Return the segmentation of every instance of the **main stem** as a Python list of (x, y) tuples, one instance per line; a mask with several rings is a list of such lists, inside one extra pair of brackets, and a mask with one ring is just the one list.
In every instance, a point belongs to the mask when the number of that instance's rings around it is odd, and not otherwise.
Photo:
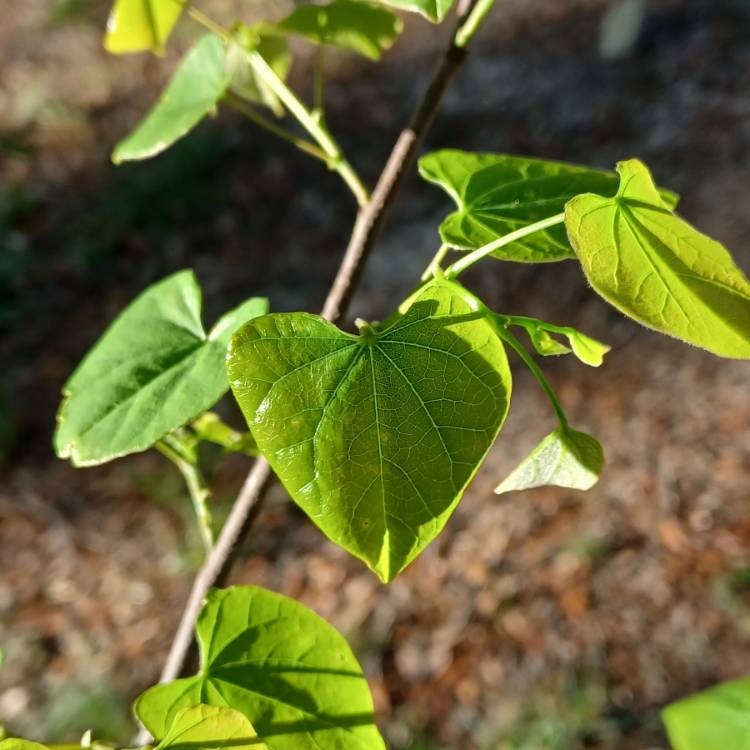
[[(458, 25), (408, 125), (399, 135), (371, 197), (358, 213), (349, 243), (324, 305), (322, 316), (337, 323), (345, 313), (360, 279), (364, 264), (371, 251), (386, 215), (407, 170), (414, 158), (419, 142), (429, 128), (447, 88), (466, 56), (466, 48), (457, 46), (455, 39), (474, 5), (472, 1), (460, 0)], [(261, 508), (265, 491), (272, 477), (270, 466), (264, 458), (259, 458), (246, 479), (212, 550), (196, 577), (159, 682), (169, 682), (182, 675), (190, 661), (194, 626), (209, 588), (222, 584), (239, 550), (240, 544)], [(141, 732), (139, 740), (148, 741), (148, 734)]]

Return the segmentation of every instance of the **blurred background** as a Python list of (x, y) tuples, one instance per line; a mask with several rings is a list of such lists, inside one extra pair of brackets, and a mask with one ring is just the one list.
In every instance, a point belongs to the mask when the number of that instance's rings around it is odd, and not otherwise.
[[(204, 288), (207, 322), (249, 295), (268, 295), (275, 310), (318, 310), (346, 243), (355, 207), (336, 177), (228, 111), (164, 154), (140, 165), (113, 167), (110, 150), (151, 105), (179, 56), (201, 30), (182, 20), (167, 58), (108, 56), (100, 46), (108, 0), (23, 0), (0, 17), (0, 647), (0, 720), (13, 732), (51, 741), (74, 740), (87, 728), (121, 743), (131, 738), (130, 700), (156, 680), (202, 552), (178, 472), (158, 454), (139, 454), (96, 469), (76, 470), (53, 457), (51, 439), (61, 384), (111, 319), (146, 285), (180, 268), (194, 267)], [(581, 748), (667, 748), (657, 713), (667, 701), (750, 670), (750, 375), (748, 363), (726, 362), (635, 326), (598, 301), (572, 262), (532, 268), (490, 262), (466, 281), (497, 309), (574, 325), (614, 346), (603, 367), (592, 371), (569, 357), (543, 363), (574, 425), (602, 439), (608, 463), (600, 484), (587, 494), (551, 489), (495, 497), (491, 489), (553, 425), (552, 413), (525, 368), (517, 368), (512, 414), (494, 450), (441, 537), (388, 588), (325, 539), (276, 486), (246, 545), (233, 581), (260, 584), (299, 598), (344, 631), (372, 682), (380, 724), (395, 750), (577, 750)], [(731, 248), (744, 271), (750, 270), (750, 2), (742, 0), (499, 0), (425, 145), (517, 153), (611, 167), (619, 159), (638, 155), (651, 166), (660, 184), (682, 193), (681, 214)], [(342, 54), (331, 54), (327, 98), (330, 126), (368, 182), (374, 179), (450, 31), (410, 16), (403, 35), (379, 67)], [(408, 291), (437, 247), (437, 229), (450, 201), (413, 171), (389, 220), (350, 315), (382, 319)], [(288, 1), (202, 0), (199, 6), (218, 20), (280, 18), (293, 7)], [(220, 516), (227, 511), (251, 460), (235, 456), (222, 465), (206, 456)], [(310, 49), (300, 45), (292, 81), (309, 96)], [(221, 409), (228, 420), (242, 424), (228, 399)]]

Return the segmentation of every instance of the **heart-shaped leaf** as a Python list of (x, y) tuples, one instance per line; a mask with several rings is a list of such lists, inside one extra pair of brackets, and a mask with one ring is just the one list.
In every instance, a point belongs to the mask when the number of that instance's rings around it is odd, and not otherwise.
[(167, 149), (191, 130), (208, 114), (212, 111), (227, 89), (231, 77), (226, 65), (226, 50), (223, 41), (212, 33), (201, 38), (187, 54), (178, 67), (157, 103), (131, 134), (116, 145), (112, 157), (115, 163), (131, 160), (142, 160), (156, 155)]
[(431, 21), (437, 23), (443, 20), (454, 4), (455, 0), (379, 0), (379, 2), (397, 9), (410, 11), (419, 13)]
[(381, 53), (390, 47), (402, 29), (403, 24), (399, 18), (389, 11), (357, 0), (336, 0), (326, 5), (306, 5), (297, 8), (278, 25), (284, 31), (302, 36), (316, 44), (334, 46), (360, 54), (372, 60), (380, 60)]
[(500, 430), (508, 409), (512, 381), (504, 348), (481, 312), (448, 282), (438, 280), (423, 287), (391, 323), (378, 331), (366, 326), (359, 337), (347, 334), (319, 317), (301, 313), (267, 315), (242, 328), (231, 342), (228, 358), (230, 382), (261, 452), (265, 455), (290, 494), (329, 538), (366, 562), (385, 581), (390, 581), (440, 532)]
[(206, 705), (197, 705), (177, 712), (170, 728), (166, 735), (154, 750), (224, 750), (228, 748), (239, 750), (269, 750), (267, 745), (260, 740), (250, 720), (240, 712), (230, 708)]
[(181, 0), (116, 0), (107, 23), (107, 30), (104, 40), (104, 45), (108, 52), (115, 54), (145, 51), (151, 51), (157, 54), (163, 54), (166, 42), (182, 12), (184, 4)]
[(649, 327), (725, 357), (744, 359), (750, 358), (750, 283), (721, 244), (703, 234), (664, 207), (647, 167), (635, 159), (618, 164), (622, 185), (614, 198), (605, 198), (598, 195), (581, 195), (567, 203), (564, 224), (590, 284), (602, 297), (623, 313)]
[(228, 46), (226, 62), (227, 71), (231, 77), (231, 88), (232, 92), (249, 101), (267, 106), (278, 116), (282, 116), (284, 112), (283, 104), (276, 94), (256, 72), (249, 59), (249, 52), (257, 52), (265, 61), (280, 80), (285, 81), (292, 66), (292, 58), (286, 36), (275, 24), (261, 23), (250, 26), (240, 22), (232, 28), (233, 43)]
[(661, 713), (673, 750), (738, 750), (750, 750), (750, 677), (721, 684), (710, 689), (671, 704)]
[[(425, 179), (442, 187), (456, 202), (458, 210), (448, 216), (440, 228), (441, 239), (450, 246), (464, 250), (477, 249), (515, 230), (562, 212), (567, 201), (581, 193), (594, 193), (611, 196), (617, 191), (619, 180), (616, 174), (565, 163), (498, 154), (443, 150), (423, 156), (419, 162), (420, 173)], [(558, 261), (575, 257), (567, 238), (564, 226), (560, 225), (535, 233), (495, 251), (492, 256), (502, 260), (534, 263)], [(663, 198), (671, 207), (677, 203), (677, 196), (669, 191), (662, 191)]]
[(596, 439), (587, 434), (566, 428), (560, 428), (544, 438), (539, 444), (495, 490), (497, 494), (518, 490), (522, 490), (545, 486), (556, 486), (573, 489), (588, 490), (597, 482), (602, 470), (604, 459), (602, 448)]
[(163, 739), (180, 711), (200, 703), (232, 708), (250, 719), (259, 736), (270, 750), (385, 750), (385, 745), (373, 721), (373, 705), (369, 689), (360, 667), (343, 637), (318, 615), (292, 599), (255, 587), (233, 587), (228, 589), (210, 591), (197, 623), (197, 635), (200, 646), (201, 666), (198, 675), (151, 688), (136, 700), (135, 709), (138, 718), (157, 740)]
[(236, 329), (247, 320), (267, 312), (268, 300), (253, 298), (223, 316), (207, 335), (201, 322), (201, 292), (192, 271), (181, 271), (148, 288), (122, 312), (87, 355), (63, 388), (64, 398), (60, 408), (55, 436), (55, 449), (59, 457), (69, 458), (76, 467), (99, 464), (114, 458), (147, 449), (163, 436), (188, 422), (215, 404), (228, 388), (224, 363), (228, 341)]

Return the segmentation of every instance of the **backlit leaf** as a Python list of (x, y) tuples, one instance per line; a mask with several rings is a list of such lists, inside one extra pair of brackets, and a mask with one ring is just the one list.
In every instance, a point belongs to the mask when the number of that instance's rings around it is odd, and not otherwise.
[(433, 22), (439, 22), (443, 20), (454, 4), (455, 0), (379, 0), (380, 3), (387, 5), (400, 10), (405, 10), (419, 13)]
[(235, 750), (268, 750), (268, 746), (260, 740), (251, 722), (244, 714), (230, 708), (206, 705), (198, 705), (178, 711), (167, 733), (154, 750), (224, 750), (228, 748)]
[(251, 318), (268, 312), (267, 300), (254, 298), (247, 301), (221, 318), (207, 335), (201, 321), (201, 292), (192, 271), (181, 271), (148, 288), (122, 312), (87, 355), (63, 388), (64, 398), (60, 408), (54, 442), (57, 455), (79, 466), (100, 464), (114, 458), (147, 449), (163, 436), (186, 423), (213, 405), (228, 389), (224, 363), (228, 341), (238, 327)]
[(603, 451), (597, 440), (588, 434), (568, 429), (560, 428), (544, 438), (539, 444), (494, 491), (499, 494), (515, 490), (523, 490), (550, 485), (579, 490), (588, 490), (598, 481), (604, 462)]
[(568, 339), (575, 355), (578, 359), (589, 366), (598, 367), (603, 363), (604, 356), (610, 351), (611, 347), (571, 328), (565, 333)]
[(622, 312), (649, 327), (726, 357), (742, 359), (750, 358), (750, 283), (721, 244), (703, 234), (665, 208), (646, 167), (636, 159), (618, 164), (622, 185), (614, 198), (605, 198), (598, 195), (582, 195), (567, 203), (565, 217), (568, 234), (590, 284), (603, 297)]
[(104, 44), (107, 51), (114, 54), (147, 51), (163, 54), (166, 42), (182, 12), (184, 4), (181, 0), (116, 0), (108, 20)]
[(296, 8), (279, 26), (282, 30), (302, 36), (317, 44), (331, 45), (357, 53), (373, 60), (378, 60), (382, 52), (390, 47), (402, 29), (402, 21), (388, 10), (355, 0), (335, 0), (327, 5), (306, 5)]
[(750, 677), (724, 683), (671, 704), (661, 713), (673, 750), (746, 750), (750, 750)]
[(210, 591), (197, 623), (197, 635), (200, 646), (201, 664), (198, 675), (151, 688), (136, 700), (135, 709), (138, 718), (157, 740), (163, 739), (180, 711), (200, 703), (232, 708), (249, 718), (267, 750), (385, 750), (385, 745), (374, 723), (372, 698), (361, 669), (344, 638), (318, 615), (292, 599), (255, 587), (233, 587), (228, 589)]
[[(450, 246), (463, 250), (477, 249), (517, 229), (562, 212), (567, 201), (581, 193), (594, 193), (611, 196), (617, 192), (619, 180), (615, 173), (565, 163), (500, 154), (474, 153), (452, 150), (444, 150), (431, 153), (421, 158), (419, 164), (420, 173), (425, 179), (442, 187), (456, 202), (458, 210), (448, 216), (440, 228), (441, 239)], [(575, 257), (563, 226), (559, 225), (535, 233), (495, 251), (492, 256), (502, 260), (534, 263), (558, 261)], [(663, 198), (673, 207), (678, 198), (670, 191), (662, 191)]]
[(189, 132), (208, 114), (213, 111), (229, 85), (230, 76), (226, 68), (226, 52), (224, 42), (212, 33), (201, 38), (181, 62), (157, 103), (131, 134), (117, 144), (111, 157), (115, 163), (131, 160), (142, 160), (159, 154)]
[(231, 342), (228, 360), (230, 383), (259, 447), (290, 494), (329, 538), (366, 562), (385, 581), (390, 581), (440, 532), (500, 430), (508, 409), (511, 381), (505, 351), (487, 320), (447, 282), (433, 282), (422, 288), (395, 319), (378, 331), (365, 326), (360, 337), (347, 334), (319, 317), (302, 313), (268, 315), (242, 328)]

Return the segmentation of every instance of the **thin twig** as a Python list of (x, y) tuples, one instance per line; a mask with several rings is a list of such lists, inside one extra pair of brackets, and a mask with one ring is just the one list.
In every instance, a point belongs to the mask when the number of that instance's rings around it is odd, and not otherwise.
[[(345, 313), (361, 276), (362, 270), (398, 188), (415, 155), (418, 144), (430, 126), (448, 86), (466, 56), (466, 49), (458, 47), (454, 39), (474, 5), (470, 0), (460, 0), (458, 25), (424, 94), (407, 128), (402, 131), (382, 172), (371, 198), (358, 214), (348, 246), (323, 308), (322, 316), (337, 323)], [(241, 541), (249, 530), (262, 505), (272, 474), (269, 464), (263, 457), (257, 459), (236, 500), (211, 553), (195, 578), (190, 595), (159, 681), (169, 682), (181, 676), (190, 664), (193, 644), (193, 629), (208, 590), (223, 583), (238, 552)], [(148, 733), (141, 732), (137, 741), (144, 743), (148, 741)]]

